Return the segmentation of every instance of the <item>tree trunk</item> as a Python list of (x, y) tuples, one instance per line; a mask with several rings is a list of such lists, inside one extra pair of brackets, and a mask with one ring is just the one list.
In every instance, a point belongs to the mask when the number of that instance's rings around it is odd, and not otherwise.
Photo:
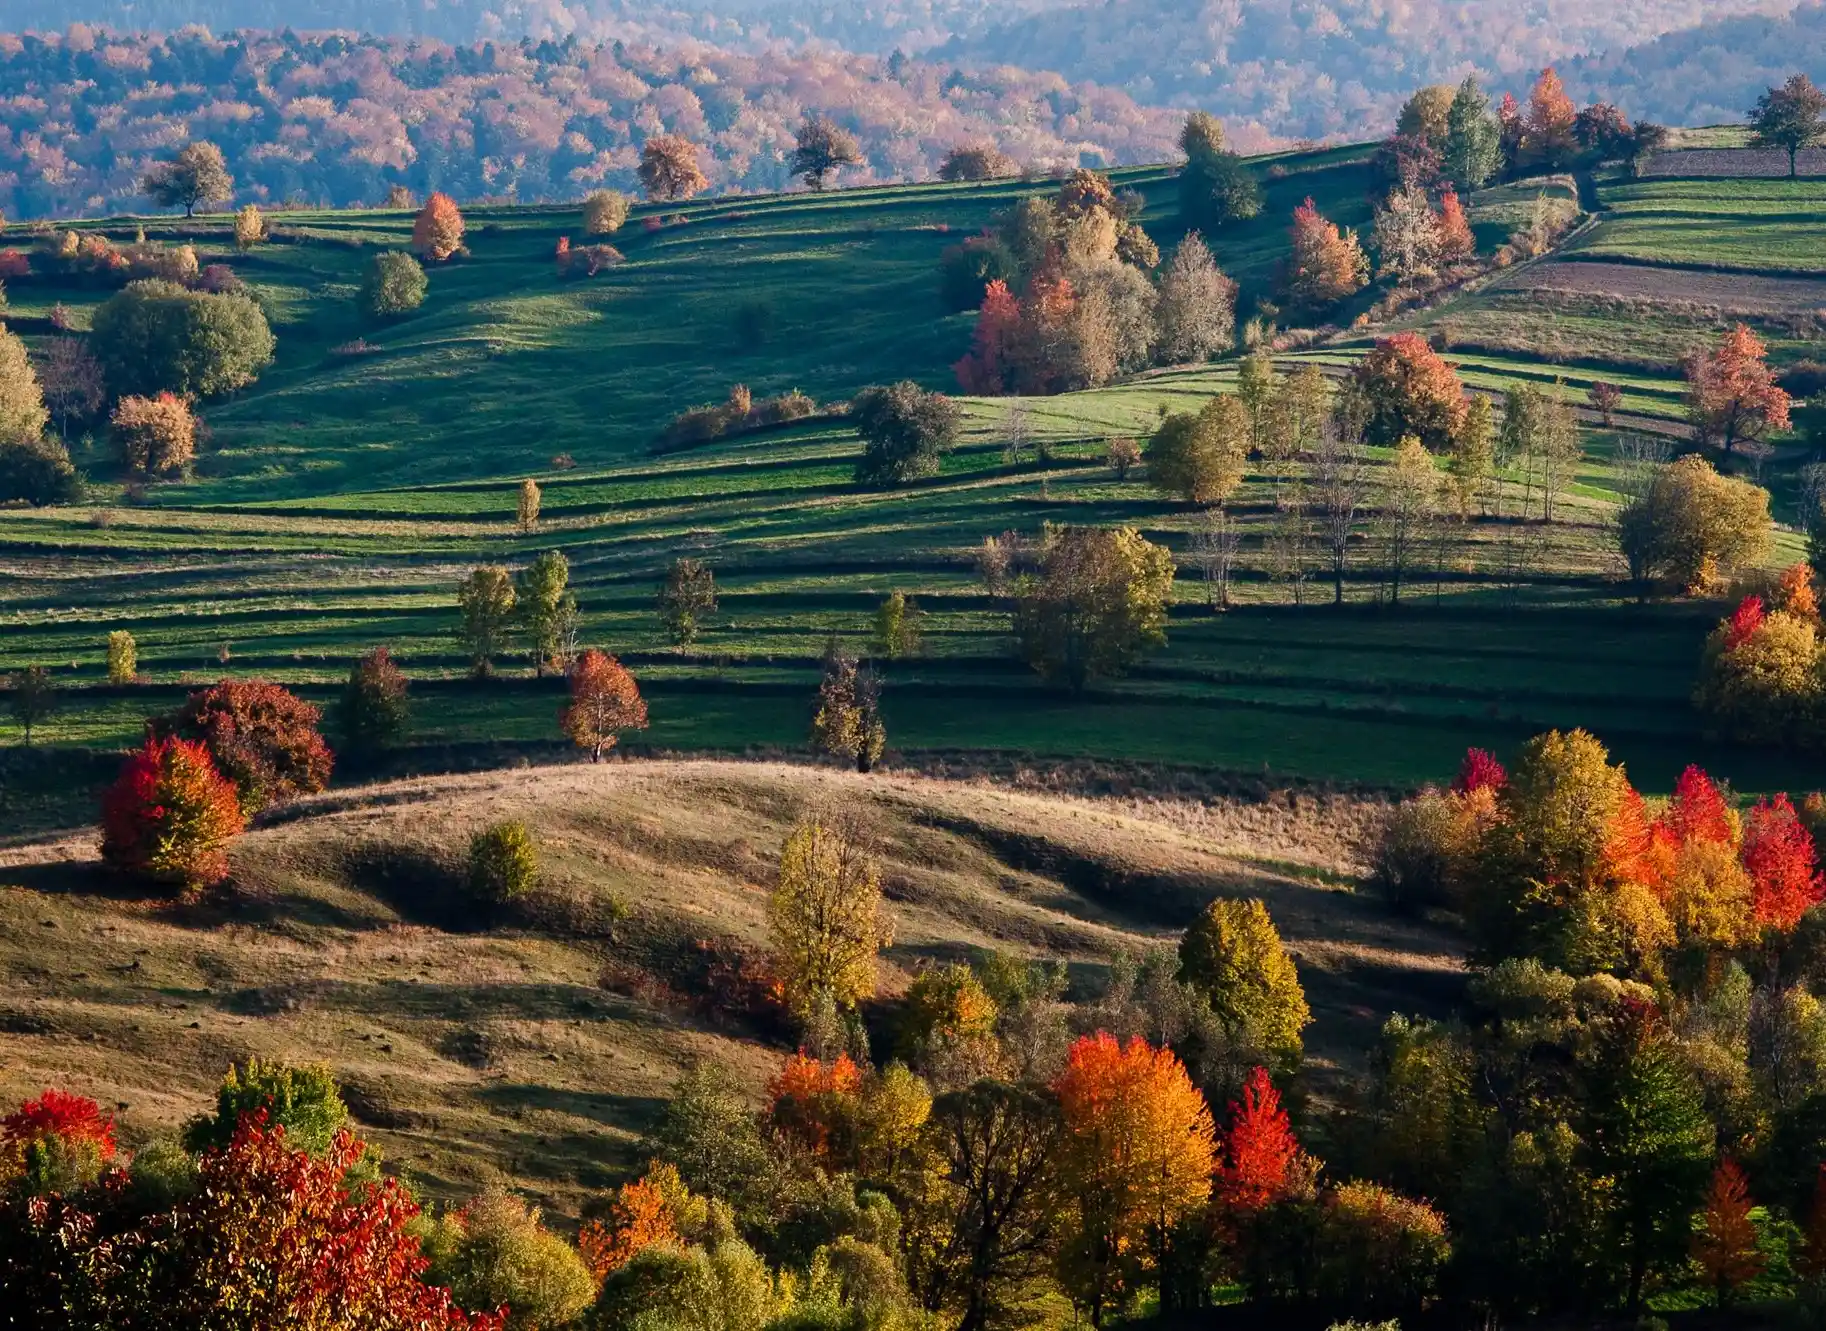
[(1790, 180), (1797, 179), (1797, 159), (1798, 145), (1791, 145), (1788, 150), (1790, 166)]

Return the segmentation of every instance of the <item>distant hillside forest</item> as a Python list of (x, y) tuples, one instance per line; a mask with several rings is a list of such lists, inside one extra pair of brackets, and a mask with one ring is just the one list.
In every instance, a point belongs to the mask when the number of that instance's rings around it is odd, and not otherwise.
[(1488, 86), (1522, 88), (1543, 65), (1580, 61), (1575, 90), (1669, 124), (1737, 118), (1778, 68), (1789, 73), (1798, 59), (1817, 80), (1826, 80), (1826, 44), (1819, 41), (1818, 3), (1808, 0), (1795, 27), (1795, 0), (1634, 0), (1630, 4), (1563, 0), (1403, 0), (1093, 0), (660, 0), (80, 0), (7, 0), (5, 23), (15, 30), (60, 30), (78, 19), (122, 30), (176, 31), (195, 23), (214, 30), (343, 29), (464, 44), (482, 40), (622, 41), (682, 50), (701, 43), (752, 55), (783, 48), (916, 57), (941, 65), (940, 80), (956, 69), (986, 71), (1011, 66), (1118, 89), (1143, 104), (1207, 109), (1249, 141), (1370, 137), (1385, 132), (1413, 87), (1476, 75)]
[(845, 169), (838, 183), (931, 178), (953, 146), (992, 142), (1017, 162), (1040, 169), (1156, 162), (1173, 155), (1181, 114), (1138, 105), (1122, 92), (1068, 84), (1058, 76), (1003, 69), (976, 76), (913, 61), (811, 51), (743, 55), (708, 46), (680, 52), (618, 42), (479, 43), (462, 47), (397, 38), (245, 33), (221, 39), (195, 28), (171, 35), (110, 35), (77, 25), (61, 36), (0, 35), (0, 212), (10, 218), (104, 214), (144, 207), (138, 184), (147, 168), (189, 140), (208, 139), (224, 149), (241, 200), (342, 205), (379, 202), (394, 184), (468, 199), (569, 200), (599, 186), (633, 188), (641, 145), (662, 132), (683, 135), (705, 148), (702, 165), (712, 189), (757, 191), (787, 188), (795, 133), (808, 113), (826, 113), (857, 136), (863, 162)]

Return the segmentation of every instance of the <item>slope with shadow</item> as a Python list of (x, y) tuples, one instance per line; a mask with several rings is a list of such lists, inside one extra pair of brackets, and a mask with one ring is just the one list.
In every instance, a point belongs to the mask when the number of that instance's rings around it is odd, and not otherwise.
[[(765, 946), (765, 908), (780, 842), (803, 810), (842, 808), (860, 818), (878, 844), (896, 935), (881, 971), (885, 996), (900, 991), (920, 964), (990, 949), (1066, 960), (1078, 995), (1094, 994), (1113, 954), (1165, 943), (1216, 894), (1262, 896), (1296, 953), (1317, 1020), (1308, 1038), (1314, 1084), (1324, 1094), (1359, 1069), (1388, 1011), (1443, 1012), (1462, 978), (1455, 942), (1434, 927), (1392, 919), (1348, 886), (1354, 844), (1373, 806), (1310, 796), (1198, 802), (1060, 796), (974, 782), (711, 760), (583, 766), (387, 784), (305, 801), (248, 835), (233, 853), (234, 888), (189, 905), (122, 896), (85, 837), (0, 851), (0, 1102), (61, 1084), (117, 1108), (127, 1142), (136, 1146), (204, 1108), (228, 1061), (250, 1055), (328, 1063), (348, 1088), (353, 1114), (394, 1163), (443, 1196), (504, 1181), (569, 1214), (638, 1159), (635, 1141), (684, 1067), (709, 1059), (739, 1085), (757, 1090), (787, 1049), (787, 1033), (742, 999), (745, 971)], [(465, 903), (460, 863), (470, 833), (503, 816), (525, 819), (542, 847), (541, 884), (529, 898), (493, 915)]]

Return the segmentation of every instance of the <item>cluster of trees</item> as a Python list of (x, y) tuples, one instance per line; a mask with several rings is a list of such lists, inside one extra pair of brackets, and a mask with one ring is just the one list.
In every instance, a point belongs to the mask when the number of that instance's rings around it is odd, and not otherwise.
[(1826, 741), (1826, 644), (1822, 644), (1820, 613), (1809, 565), (1790, 566), (1766, 592), (1747, 594), (1706, 640), (1694, 702), (1711, 725), (1726, 735), (1748, 742), (1813, 750)]
[[(1580, 731), (1544, 734), (1525, 745), (1512, 771), (1474, 749), (1450, 789), (1428, 791), (1393, 810), (1375, 855), (1375, 882), (1400, 909), (1442, 908), (1465, 920), (1480, 964), (1466, 1020), (1453, 1026), (1394, 1018), (1387, 1027), (1377, 1077), (1360, 1110), (1361, 1149), (1382, 1162), (1376, 1175), (1440, 1200), (1454, 1225), (1455, 1252), (1491, 1307), (1506, 1316), (1639, 1306), (1651, 1284), (1695, 1286), (1725, 1302), (1760, 1274), (1812, 1293), (1826, 1253), (1826, 1143), (1818, 1127), (1826, 1096), (1826, 1010), (1819, 1004), (1823, 883), (1814, 856), (1826, 806), (1816, 794), (1798, 809), (1782, 794), (1743, 808), (1696, 766), (1685, 770), (1666, 801), (1645, 800), (1593, 736)], [(1769, 1208), (1753, 1217), (1751, 1195)]]
[(245, 202), (372, 205), (399, 185), (423, 198), (438, 189), (458, 199), (564, 200), (601, 187), (631, 191), (642, 183), (645, 150), (657, 143), (670, 170), (654, 197), (675, 197), (672, 187), (780, 191), (802, 174), (821, 181), (838, 165), (855, 180), (930, 179), (957, 144), (988, 142), (1041, 169), (1078, 165), (1086, 152), (1109, 163), (1160, 161), (1169, 155), (1180, 116), (1165, 109), (1143, 109), (1119, 91), (1072, 86), (1058, 76), (1009, 68), (968, 75), (947, 66), (903, 61), (892, 76), (878, 59), (829, 49), (745, 53), (693, 39), (690, 58), (637, 40), (448, 43), (346, 34), (242, 31), (219, 37), (193, 25), (163, 35), (106, 31), (78, 24), (63, 32), (10, 40), (0, 50), (0, 81), (38, 90), (30, 105), (0, 107), (0, 211), (13, 218), (120, 211), (144, 183), (170, 187), (172, 207), (218, 204), (207, 170), (176, 178), (155, 159), (155, 145), (214, 143), (238, 180), (237, 196)]
[(1221, 274), (1201, 238), (1188, 233), (1156, 283), (1148, 274), (1159, 264), (1159, 251), (1137, 220), (1140, 197), (1115, 193), (1103, 175), (1082, 168), (1065, 181), (1054, 198), (1027, 197), (1001, 217), (994, 228), (946, 251), (940, 265), (945, 298), (956, 308), (980, 307), (971, 351), (954, 367), (961, 386), (972, 393), (1053, 393), (1105, 383), (1117, 375), (1171, 359), (1201, 360), (1233, 343), (1235, 285)]

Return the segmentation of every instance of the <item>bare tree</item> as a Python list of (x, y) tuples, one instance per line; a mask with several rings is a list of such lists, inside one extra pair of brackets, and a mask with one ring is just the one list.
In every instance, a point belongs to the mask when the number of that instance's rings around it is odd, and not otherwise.
[(1309, 571), (1310, 545), (1310, 530), (1307, 517), (1305, 488), (1296, 481), (1287, 491), (1284, 504), (1268, 539), (1267, 550), (1269, 567), (1275, 579), (1288, 585), (1295, 605), (1304, 605), (1304, 589)]
[(1229, 590), (1231, 575), (1241, 543), (1240, 527), (1220, 504), (1200, 512), (1197, 526), (1193, 531), (1192, 554), (1206, 583), (1208, 608), (1227, 609), (1230, 604)]
[(1368, 493), (1368, 472), (1359, 444), (1343, 430), (1323, 430), (1315, 448), (1311, 472), (1312, 491), (1321, 540), (1329, 556), (1334, 587), (1334, 604), (1342, 604), (1350, 541)]
[(1398, 604), (1403, 578), (1417, 551), (1423, 550), (1436, 513), (1440, 477), (1435, 463), (1418, 439), (1410, 435), (1401, 442), (1383, 479), (1379, 525), (1384, 539), (1391, 602)]

